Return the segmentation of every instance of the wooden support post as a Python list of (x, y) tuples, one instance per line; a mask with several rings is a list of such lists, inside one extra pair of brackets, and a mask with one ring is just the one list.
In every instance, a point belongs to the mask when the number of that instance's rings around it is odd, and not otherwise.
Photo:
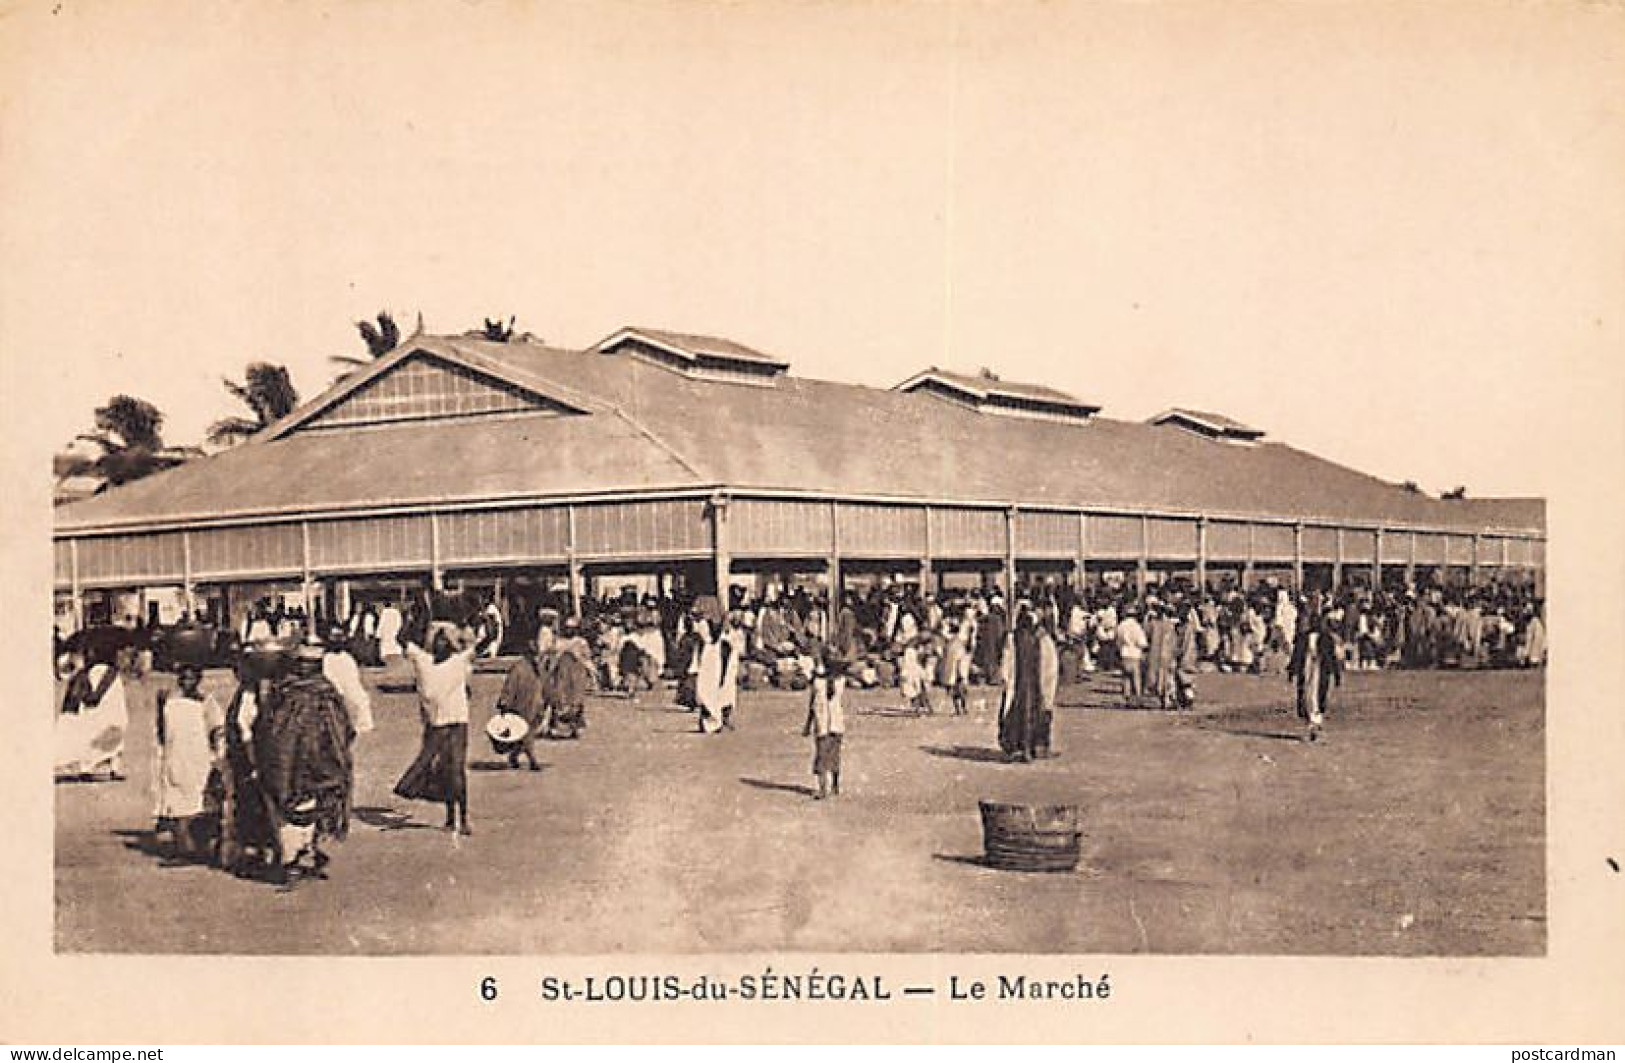
[(1079, 524), (1078, 549), (1075, 566), (1077, 585), (1080, 590), (1087, 586), (1088, 530), (1088, 514), (1080, 511), (1077, 515)]
[(1303, 536), (1303, 524), (1299, 522), (1293, 525), (1294, 537), (1293, 588), (1295, 593), (1302, 593), (1304, 585)]
[(1414, 589), (1416, 585), (1417, 543), (1417, 536), (1414, 530), (1409, 533), (1410, 546), (1405, 567), (1405, 580), (1407, 588)]
[(1383, 553), (1384, 531), (1379, 526), (1374, 533), (1374, 547), (1372, 573), (1372, 587), (1374, 592), (1380, 592), (1383, 586)]
[(1016, 523), (1017, 507), (1011, 506), (1005, 510), (1006, 532), (1006, 547), (1004, 563), (1005, 585), (1004, 589), (1009, 609), (1013, 609), (1016, 595), (1016, 558), (1017, 552), (1016, 533)]
[(181, 535), (182, 557), (182, 608), (188, 619), (195, 623), (197, 622), (189, 532), (182, 530)]
[(437, 592), (444, 590), (444, 574), (441, 562), (441, 546), (440, 527), (436, 512), (432, 510), (428, 514), (430, 537), (430, 576), (432, 589)]
[(1136, 584), (1138, 593), (1143, 597), (1147, 591), (1149, 583), (1149, 566), (1150, 554), (1149, 531), (1149, 515), (1141, 514), (1140, 523), (1141, 535), (1140, 549), (1136, 572)]
[(1198, 593), (1205, 594), (1207, 590), (1207, 545), (1209, 520), (1206, 515), (1202, 515), (1197, 522), (1197, 544), (1196, 577)]
[(1340, 591), (1342, 586), (1345, 548), (1344, 531), (1343, 527), (1337, 527), (1336, 532), (1336, 551), (1332, 574), (1332, 585), (1331, 590), (1334, 596)]
[(840, 552), (838, 503), (832, 500), (829, 505), (829, 553), (826, 561), (829, 584), (828, 613), (828, 628), (830, 636), (833, 637), (838, 625), (841, 610), (844, 602), (843, 577)]
[(725, 612), (730, 608), (729, 581), (731, 570), (731, 556), (729, 551), (727, 515), (728, 499), (726, 495), (719, 493), (711, 498), (709, 508), (712, 523), (714, 574), (715, 591), (721, 608)]
[(1481, 576), (1480, 553), (1482, 549), (1482, 537), (1481, 533), (1475, 533), (1472, 538), (1472, 553), (1469, 566), (1469, 586), (1475, 587), (1479, 585)]
[(78, 539), (69, 539), (70, 565), (70, 589), (72, 600), (72, 613), (75, 632), (83, 630), (85, 626), (85, 609), (80, 574)]
[(922, 595), (935, 595), (933, 559), (932, 515), (929, 507), (922, 508), (923, 537), (920, 567), (920, 587)]
[(574, 504), (566, 506), (567, 526), (566, 561), (567, 567), (567, 593), (571, 617), (579, 619), (582, 614), (582, 569), (577, 554), (577, 516)]
[(310, 600), (313, 579), (312, 568), (312, 553), (308, 521), (300, 520), (301, 546), (301, 593), (307, 617), (313, 615), (312, 604)]
[(1249, 521), (1247, 525), (1247, 550), (1242, 571), (1242, 589), (1244, 593), (1250, 590), (1254, 576), (1254, 562), (1256, 551), (1256, 525)]

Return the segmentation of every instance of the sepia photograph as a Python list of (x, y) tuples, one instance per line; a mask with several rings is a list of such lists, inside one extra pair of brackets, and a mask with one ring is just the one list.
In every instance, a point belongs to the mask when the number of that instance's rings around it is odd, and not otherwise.
[[(864, 957), (978, 958), (1003, 997), (1109, 1000), (1103, 957), (1545, 963), (1558, 955), (1556, 891), (1580, 876), (1613, 899), (1596, 941), (1619, 941), (1619, 808), (1587, 801), (1618, 782), (1617, 622), (1596, 626), (1557, 574), (1601, 565), (1619, 495), (1624, 19), (1607, 4), (622, 3), (19, 5), (0, 19), (5, 150), (0, 156), (6, 361), (8, 450), (51, 495), (7, 566), (54, 628), (7, 659), (39, 679), (14, 715), (39, 718), (17, 777), (36, 780), (46, 963), (319, 958), (342, 985), (350, 958), (542, 958), (592, 977), (726, 956), (748, 965), (721, 993), (736, 1003), (811, 986), (784, 957), (821, 957), (850, 993), (904, 994)], [(1567, 822), (1605, 825), (1571, 865), (1553, 795), (1571, 793)], [(691, 992), (654, 973), (616, 985), (633, 1001)], [(545, 1001), (574, 999), (551, 967), (524, 967)], [(1077, 975), (1011, 980), (1030, 961)], [(1615, 774), (1561, 766), (1588, 751)], [(1593, 989), (1619, 991), (1617, 958)]]

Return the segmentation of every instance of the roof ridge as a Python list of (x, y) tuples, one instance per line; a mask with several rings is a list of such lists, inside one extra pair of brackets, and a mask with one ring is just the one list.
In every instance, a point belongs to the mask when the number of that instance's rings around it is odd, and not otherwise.
[(457, 354), (471, 361), (483, 371), (530, 390), (563, 400), (566, 404), (578, 406), (587, 412), (608, 407), (602, 400), (589, 396), (544, 374), (537, 373), (528, 367), (476, 350), (471, 350), (452, 340), (443, 340), (444, 344)]
[[(613, 413), (635, 431), (664, 452), (692, 475), (704, 479), (705, 474), (676, 449), (625, 410), (618, 402), (602, 397), (587, 398), (583, 395), (581, 402), (598, 410)], [(539, 382), (569, 394), (580, 394), (571, 388), (556, 383), (551, 376), (536, 373), (527, 367), (512, 366), (510, 362), (501, 362), (505, 366), (509, 366)], [(575, 352), (558, 348), (550, 348), (544, 346), (542, 350), (565, 355), (579, 354), (588, 356), (591, 352)]]
[(686, 458), (683, 454), (623, 409), (618, 403), (606, 403), (607, 408), (643, 437), (667, 454), (682, 467), (695, 476), (704, 481), (707, 477), (703, 472)]

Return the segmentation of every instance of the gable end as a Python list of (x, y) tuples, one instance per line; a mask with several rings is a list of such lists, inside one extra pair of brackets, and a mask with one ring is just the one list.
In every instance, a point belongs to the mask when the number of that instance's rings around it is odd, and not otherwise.
[(576, 412), (572, 408), (512, 383), (425, 352), (418, 352), (342, 397), (294, 429), (301, 432), (336, 430), (409, 421), (442, 420), (522, 414), (561, 415)]

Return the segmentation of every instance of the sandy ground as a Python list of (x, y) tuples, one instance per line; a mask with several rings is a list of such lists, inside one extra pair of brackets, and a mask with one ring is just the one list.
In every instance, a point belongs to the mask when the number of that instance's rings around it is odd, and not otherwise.
[[(57, 941), (60, 951), (361, 954), (808, 951), (1463, 955), (1538, 955), (1545, 952), (1543, 676), (1518, 672), (1354, 674), (1339, 696), (1324, 745), (1301, 744), (1285, 679), (1199, 675), (1199, 709), (1183, 716), (1115, 707), (1112, 684), (1099, 680), (1063, 690), (1055, 725), (1060, 758), (1031, 766), (1001, 764), (993, 750), (995, 691), (973, 690), (984, 706), (966, 718), (899, 716), (896, 692), (854, 695), (842, 798), (811, 801), (811, 741), (799, 737), (804, 695), (746, 693), (738, 732), (702, 737), (660, 691), (634, 701), (593, 698), (584, 740), (541, 744), (542, 773), (500, 769), (481, 733), (471, 739), (472, 838), (440, 832), (440, 808), (398, 800), (390, 790), (417, 747), (416, 703), (397, 672), (371, 672), (379, 728), (358, 741), (356, 813), (349, 840), (334, 847), (333, 877), (284, 891), (201, 867), (164, 867), (149, 846), (153, 694), (166, 675), (132, 684), (127, 781), (56, 786)], [(1024, 874), (982, 868), (978, 799), (1079, 805), (1085, 830), (1083, 863), (1075, 874)], [(495, 696), (499, 674), (476, 677), (476, 728)], [(226, 676), (209, 677), (224, 699)]]

